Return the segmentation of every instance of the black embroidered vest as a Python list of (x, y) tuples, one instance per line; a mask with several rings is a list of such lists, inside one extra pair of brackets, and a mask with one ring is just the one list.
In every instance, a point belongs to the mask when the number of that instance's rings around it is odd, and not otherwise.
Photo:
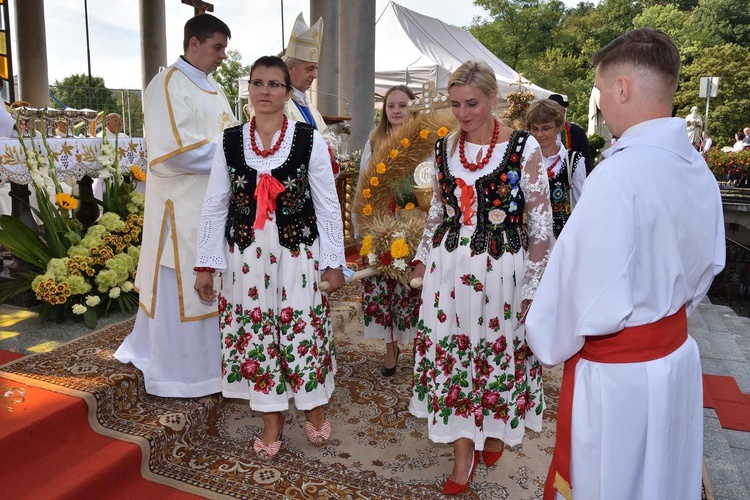
[[(300, 244), (311, 245), (318, 236), (317, 221), (314, 210), (308, 177), (308, 171), (313, 142), (313, 128), (309, 125), (298, 122), (295, 127), (290, 154), (284, 163), (270, 172), (273, 177), (284, 185), (286, 189), (276, 199), (275, 221), (278, 228), (280, 244), (289, 250), (297, 250)], [(231, 188), (231, 194), (225, 231), (225, 237), (231, 248), (237, 245), (239, 251), (243, 251), (254, 242), (254, 234), (253, 225), (256, 217), (257, 203), (254, 197), (257, 179), (257, 171), (246, 164), (244, 153), (242, 125), (225, 129), (223, 139), (223, 145)]]
[[(476, 228), (469, 243), (473, 256), (486, 252), (497, 260), (504, 252), (517, 253), (521, 248), (528, 249), (528, 237), (524, 217), (525, 197), (520, 187), (522, 153), (528, 137), (528, 132), (514, 131), (510, 139), (502, 160), (494, 170), (477, 180), (474, 185), (477, 198)], [(445, 137), (436, 142), (435, 150), (440, 193), (444, 207), (444, 221), (436, 228), (433, 238), (433, 247), (439, 246), (445, 236), (444, 248), (452, 252), (458, 246), (462, 214), (459, 201), (455, 194), (457, 186), (456, 178), (451, 175), (448, 168), (447, 141)]]
[[(550, 197), (553, 219), (553, 231), (555, 238), (558, 238), (571, 213), (571, 192), (572, 186), (568, 178), (572, 179), (580, 153), (574, 152), (569, 156), (572, 166), (568, 164), (567, 159), (563, 158), (563, 164), (556, 176), (549, 179)], [(571, 169), (570, 176), (568, 174), (568, 169)]]

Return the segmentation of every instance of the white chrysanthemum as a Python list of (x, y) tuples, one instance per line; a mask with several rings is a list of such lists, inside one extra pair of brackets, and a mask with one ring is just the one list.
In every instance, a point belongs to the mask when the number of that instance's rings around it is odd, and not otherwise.
[(126, 293), (127, 293), (133, 290), (134, 286), (132, 282), (128, 281), (126, 281), (122, 284), (121, 289), (122, 291)]
[(109, 297), (115, 299), (119, 297), (121, 292), (121, 288), (119, 287), (114, 287), (109, 290)]
[(72, 312), (77, 315), (79, 315), (83, 314), (87, 311), (87, 307), (81, 304), (74, 304), (72, 307)]
[(373, 264), (377, 262), (377, 256), (376, 254), (371, 252), (367, 255), (368, 261), (369, 264)]
[(86, 305), (90, 307), (94, 307), (98, 305), (101, 301), (100, 297), (95, 295), (90, 295), (86, 297)]
[(392, 266), (400, 271), (402, 271), (406, 270), (406, 262), (404, 259), (400, 258), (396, 259), (392, 262)]

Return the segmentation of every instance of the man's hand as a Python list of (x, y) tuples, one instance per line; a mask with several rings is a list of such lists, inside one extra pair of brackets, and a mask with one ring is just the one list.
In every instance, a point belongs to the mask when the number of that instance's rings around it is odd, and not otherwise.
[(345, 283), (344, 277), (342, 269), (338, 268), (329, 268), (324, 271), (321, 277), (321, 281), (327, 281), (329, 285), (327, 289), (326, 288), (326, 293), (332, 293), (341, 288)]
[(213, 274), (206, 271), (197, 272), (194, 288), (202, 301), (212, 302), (216, 299), (217, 293), (213, 287)]

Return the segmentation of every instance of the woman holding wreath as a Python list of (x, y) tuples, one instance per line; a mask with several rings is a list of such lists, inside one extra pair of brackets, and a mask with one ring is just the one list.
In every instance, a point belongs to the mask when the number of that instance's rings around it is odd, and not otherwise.
[[(416, 333), (416, 325), (419, 308), (420, 298), (418, 293), (393, 278), (378, 276), (362, 279), (362, 298), (364, 321), (364, 337), (369, 338), (381, 338), (385, 340), (385, 360), (380, 372), (385, 378), (395, 374), (400, 350), (398, 344), (407, 345)], [(382, 115), (379, 123), (371, 133), (362, 153), (359, 186), (367, 185), (366, 172), (374, 150), (390, 136), (394, 129), (412, 117), (408, 104), (409, 100), (415, 98), (414, 94), (406, 85), (399, 85), (390, 88), (385, 94)], [(356, 237), (359, 241), (361, 231), (356, 211), (351, 214)]]
[(212, 272), (222, 273), (218, 304), (222, 344), (223, 393), (226, 397), (247, 399), (252, 409), (263, 413), (264, 427), (262, 436), (255, 439), (254, 450), (262, 458), (274, 457), (280, 449), (284, 418), (290, 399), (306, 414), (305, 434), (312, 444), (322, 447), (331, 435), (331, 427), (322, 410), (334, 390), (335, 350), (326, 295), (319, 290), (318, 283), (323, 280), (330, 282), (329, 293), (341, 287), (344, 282), (341, 268), (345, 263), (341, 216), (327, 146), (318, 132), (308, 125), (290, 120), (284, 115), (284, 106), (292, 91), (289, 73), (285, 63), (278, 57), (266, 56), (257, 60), (250, 69), (249, 96), (256, 115), (249, 123), (224, 130), (222, 148), (217, 148), (199, 225), (196, 289), (202, 300), (213, 301), (215, 297)]
[(528, 133), (509, 129), (494, 118), (492, 112), (497, 100), (497, 84), (493, 70), (483, 61), (467, 61), (453, 73), (447, 86), (453, 112), (461, 129), (435, 143), (436, 176), (431, 209), (411, 276), (424, 279), (417, 337), (413, 393), (409, 411), (417, 417), (427, 418), (430, 440), (441, 443), (453, 443), (455, 462), (442, 492), (454, 495), (465, 491), (481, 456), (488, 467), (500, 458), (505, 445), (521, 444), (525, 427), (541, 431), (543, 402), (541, 366), (526, 343), (523, 321), (543, 271), (548, 256), (552, 226), (548, 179), (539, 145)]

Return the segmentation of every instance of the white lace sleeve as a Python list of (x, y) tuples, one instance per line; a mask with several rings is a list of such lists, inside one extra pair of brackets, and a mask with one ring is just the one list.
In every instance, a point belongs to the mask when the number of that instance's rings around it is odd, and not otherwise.
[[(372, 149), (369, 139), (364, 146), (360, 161), (360, 165), (358, 181), (358, 189), (360, 189), (365, 181), (363, 178), (364, 174), (367, 170), (367, 166), (372, 156)], [(356, 211), (352, 211), (350, 215), (353, 228), (353, 235), (355, 239), (359, 238), (358, 216)]]
[(549, 181), (540, 148), (537, 142), (533, 137), (529, 136), (523, 152), (522, 164), (521, 187), (525, 197), (525, 211), (527, 228), (529, 240), (529, 247), (524, 264), (524, 277), (522, 291), (522, 299), (533, 299), (545, 268), (549, 255), (552, 232), (552, 213), (550, 203)]
[(218, 271), (223, 271), (227, 269), (226, 254), (227, 245), (224, 233), (226, 223), (231, 190), (224, 152), (222, 147), (216, 147), (207, 189), (203, 204), (198, 231), (198, 254), (196, 266), (214, 268)]
[(341, 215), (341, 210), (336, 189), (327, 146), (320, 133), (315, 130), (309, 168), (309, 181), (318, 226), (320, 250), (319, 255), (319, 264), (321, 271), (327, 267), (342, 267), (346, 265), (344, 247), (343, 225)]
[(417, 250), (414, 260), (427, 264), (427, 260), (433, 245), (433, 236), (437, 227), (443, 220), (443, 216), (444, 212), (442, 200), (440, 196), (440, 187), (436, 174), (433, 177), (433, 193), (427, 219), (420, 244)]

